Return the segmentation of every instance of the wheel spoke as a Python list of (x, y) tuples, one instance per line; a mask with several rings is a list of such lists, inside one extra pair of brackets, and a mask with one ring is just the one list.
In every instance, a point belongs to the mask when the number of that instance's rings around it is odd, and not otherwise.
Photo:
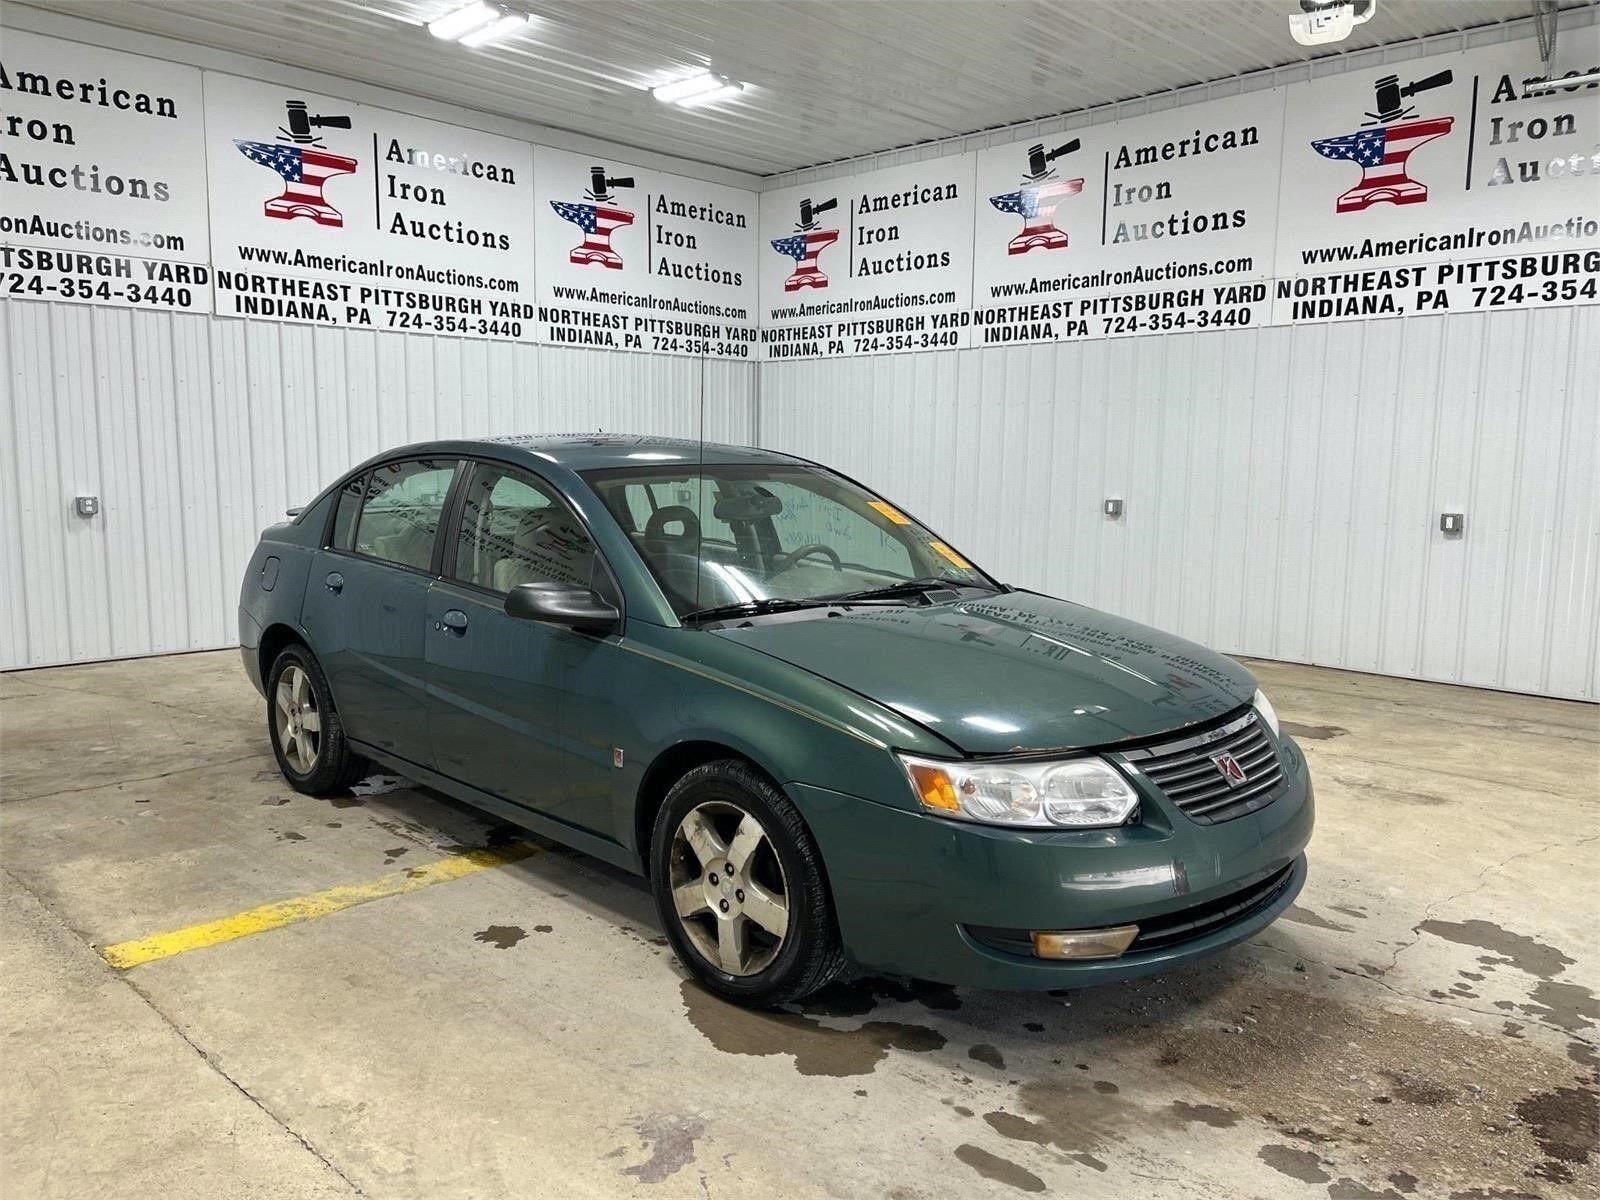
[(705, 897), (704, 889), (698, 880), (692, 880), (673, 889), (674, 906), (679, 916), (685, 918), (708, 911), (710, 907)]
[(286, 677), (280, 678), (275, 697), (278, 711), (286, 718), (292, 710), (294, 704), (290, 682)]
[(748, 954), (750, 921), (740, 914), (731, 919), (718, 920), (718, 947), (720, 964), (723, 970), (731, 974), (744, 974)]
[(315, 733), (320, 732), (320, 714), (314, 709), (309, 709), (302, 714), (302, 726), (304, 730)]
[(715, 831), (705, 813), (697, 810), (686, 816), (681, 828), (684, 836), (697, 856), (702, 867), (707, 869), (713, 862), (726, 858), (726, 847)]
[(294, 672), (293, 699), (297, 706), (306, 704), (307, 678), (306, 673), (296, 668)]
[(785, 899), (770, 892), (759, 884), (752, 881), (746, 884), (744, 890), (746, 894), (743, 904), (743, 913), (770, 934), (781, 939), (787, 933), (788, 911)]
[(726, 860), (732, 863), (735, 870), (743, 871), (750, 857), (765, 839), (765, 833), (759, 823), (753, 816), (746, 814), (742, 819), (734, 837), (726, 851)]

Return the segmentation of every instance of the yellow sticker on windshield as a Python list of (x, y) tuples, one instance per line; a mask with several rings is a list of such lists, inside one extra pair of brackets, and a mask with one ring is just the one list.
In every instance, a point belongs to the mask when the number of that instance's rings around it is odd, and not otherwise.
[(933, 541), (929, 543), (930, 548), (960, 569), (967, 570), (972, 569), (972, 564), (946, 544), (940, 541)]
[(869, 501), (869, 506), (878, 512), (892, 523), (898, 525), (911, 525), (910, 519), (900, 512), (886, 501), (878, 500)]

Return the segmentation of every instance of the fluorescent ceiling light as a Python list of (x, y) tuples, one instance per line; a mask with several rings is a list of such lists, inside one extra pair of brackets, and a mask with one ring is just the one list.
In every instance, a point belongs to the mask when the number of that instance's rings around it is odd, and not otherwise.
[(491, 24), (462, 36), (459, 40), (459, 44), (465, 47), (474, 48), (523, 28), (529, 23), (530, 18), (522, 14), (509, 13), (501, 16)]
[(444, 40), (456, 40), (493, 22), (501, 16), (500, 10), (482, 0), (476, 1), (446, 14), (429, 23), (428, 28), (431, 35)]
[(678, 102), (680, 107), (693, 108), (731, 98), (741, 94), (745, 86), (741, 83), (726, 82), (713, 90), (699, 93)]
[(680, 103), (688, 98), (720, 89), (727, 81), (708, 71), (702, 71), (651, 90), (656, 99), (665, 103)]

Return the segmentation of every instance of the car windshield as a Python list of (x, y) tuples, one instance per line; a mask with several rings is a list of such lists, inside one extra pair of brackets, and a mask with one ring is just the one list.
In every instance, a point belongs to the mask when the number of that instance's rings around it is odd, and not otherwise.
[(737, 606), (774, 610), (849, 598), (915, 599), (924, 589), (972, 586), (996, 591), (998, 585), (948, 544), (881, 498), (830, 472), (803, 464), (770, 464), (642, 466), (591, 471), (585, 477), (633, 542), (679, 616), (706, 615)]

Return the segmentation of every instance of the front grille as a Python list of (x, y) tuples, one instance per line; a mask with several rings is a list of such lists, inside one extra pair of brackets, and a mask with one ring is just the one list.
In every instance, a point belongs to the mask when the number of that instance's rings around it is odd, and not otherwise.
[[(1149, 779), (1160, 791), (1191, 819), (1201, 824), (1216, 824), (1262, 809), (1286, 791), (1286, 781), (1276, 749), (1253, 709), (1227, 719), (1215, 727), (1167, 743), (1123, 752), (1122, 759)], [(1215, 759), (1220, 755), (1229, 755), (1244, 775), (1243, 781), (1232, 781)]]
[(1129, 949), (1129, 953), (1160, 948), (1196, 939), (1265, 907), (1280, 895), (1292, 878), (1294, 864), (1291, 863), (1247, 888), (1193, 907), (1138, 921), (1139, 932)]

